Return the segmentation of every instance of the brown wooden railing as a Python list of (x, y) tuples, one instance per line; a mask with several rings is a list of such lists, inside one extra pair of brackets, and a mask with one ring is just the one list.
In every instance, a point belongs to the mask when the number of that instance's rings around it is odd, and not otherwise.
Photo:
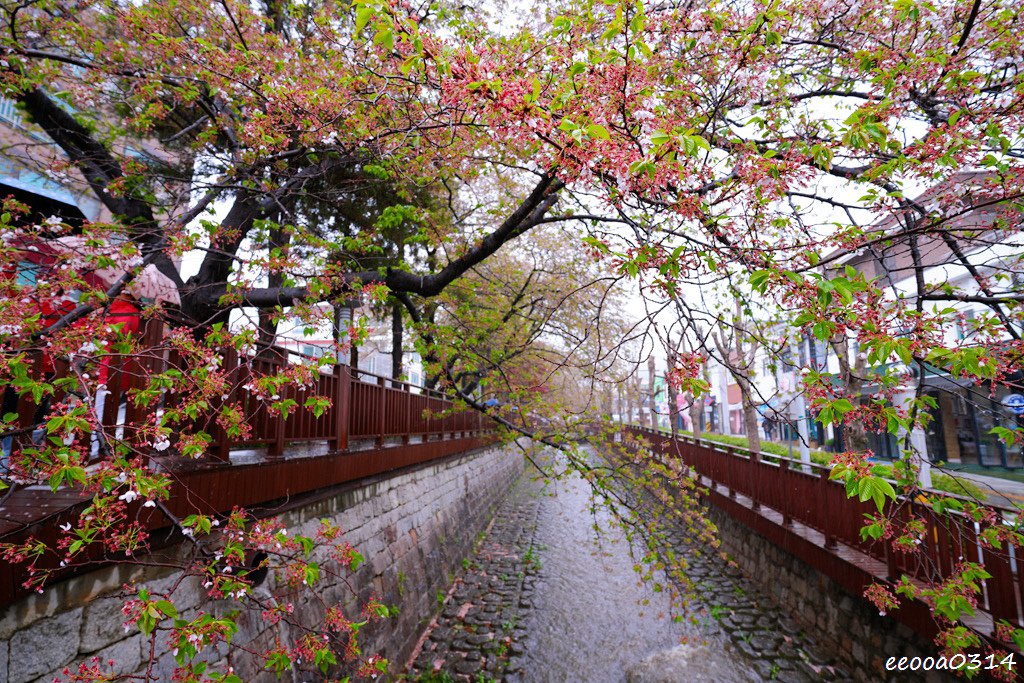
[[(953, 495), (929, 490), (917, 500), (902, 499), (887, 503), (886, 513), (899, 522), (914, 518), (922, 521), (926, 529), (914, 553), (895, 552), (889, 542), (862, 539), (865, 515), (879, 513), (875, 504), (848, 497), (843, 484), (828, 480), (830, 468), (774, 455), (756, 457), (745, 449), (697, 441), (688, 436), (668, 434), (630, 425), (623, 433), (648, 441), (656, 452), (681, 458), (683, 463), (705, 479), (715, 504), (752, 525), (775, 544), (800, 555), (856, 595), (876, 579), (895, 581), (904, 574), (919, 582), (937, 583), (951, 576), (961, 562), (979, 562), (993, 578), (985, 581), (978, 605), (980, 612), (966, 623), (986, 636), (992, 636), (994, 623), (1004, 619), (1016, 627), (1024, 626), (1024, 567), (1020, 566), (1021, 547), (991, 548), (979, 538), (984, 526), (958, 513), (937, 514), (927, 499)], [(934, 625), (920, 605), (902, 615), (907, 623), (926, 636), (934, 634)], [(1003, 524), (1016, 519), (1017, 511), (995, 506), (996, 518), (988, 523)], [(806, 548), (800, 540), (811, 540)]]
[[(173, 483), (165, 511), (132, 503), (131, 511), (150, 531), (172, 527), (172, 519), (195, 513), (217, 514), (242, 506), (257, 514), (275, 514), (324, 489), (480, 448), (496, 441), (495, 423), (483, 415), (468, 409), (459, 409), (438, 391), (335, 364), (314, 378), (313, 386), (298, 387), (291, 383), (281, 386), (279, 400), (294, 399), (300, 407), (286, 420), (268, 411), (266, 403), (244, 388), (254, 378), (278, 373), (288, 366), (292, 350), (270, 347), (251, 357), (228, 352), (221, 359), (221, 367), (231, 378), (231, 391), (226, 400), (239, 406), (252, 430), (244, 440), (229, 438), (210, 415), (176, 426), (177, 434), (201, 429), (213, 436), (209, 457), (194, 463), (165, 453), (154, 460), (154, 466), (170, 474)], [(162, 343), (163, 330), (152, 322), (144, 332), (142, 352), (130, 357), (111, 356), (108, 364), (107, 395), (101, 421), (108, 435), (131, 428), (152, 413), (153, 407), (137, 408), (130, 398), (119, 412), (118, 407), (127, 392), (147, 386), (152, 375), (174, 368), (187, 372), (179, 354)], [(19, 543), (31, 536), (55, 547), (60, 524), (73, 523), (91, 495), (65, 487), (55, 492), (38, 487), (16, 487), (0, 508), (0, 542)], [(0, 607), (26, 594), (21, 568), (0, 561)], [(28, 444), (42, 411), (24, 396), (18, 402), (20, 434), (13, 446)], [(318, 417), (302, 406), (309, 395), (330, 397), (331, 405)], [(183, 404), (186, 397), (166, 390), (161, 397), (161, 410), (173, 410)], [(232, 450), (265, 448), (265, 454), (231, 461)], [(65, 579), (83, 568), (56, 570), (52, 580)], [(302, 445), (315, 441), (326, 442), (317, 455)], [(66, 363), (51, 368), (57, 377), (70, 372)], [(97, 554), (98, 563), (110, 559)], [(162, 538), (181, 538), (164, 533)]]
[[(286, 444), (313, 441), (328, 441), (335, 452), (347, 450), (350, 439), (373, 439), (379, 447), (390, 437), (400, 437), (407, 444), (415, 437), (425, 440), (449, 435), (468, 435), (491, 427), (482, 414), (466, 409), (459, 411), (441, 392), (335, 363), (315, 377), (312, 386), (304, 387), (289, 382), (281, 387), (277, 400), (293, 400), (300, 406), (286, 419), (267, 410), (270, 403), (246, 388), (254, 378), (277, 375), (290, 366), (289, 357), (302, 355), (282, 347), (268, 347), (248, 356), (229, 350), (221, 356), (220, 367), (230, 380), (231, 389), (225, 402), (238, 406), (251, 430), (245, 439), (231, 439), (214, 421), (217, 405), (203, 417), (175, 425), (175, 432), (204, 431), (215, 437), (210, 455), (227, 463), (232, 449), (266, 447), (268, 457), (282, 457)], [(163, 325), (158, 321), (150, 321), (143, 334), (141, 352), (132, 356), (110, 354), (104, 361), (107, 378), (102, 424), (107, 433), (139, 424), (152, 407), (140, 408), (126, 396), (149, 385), (151, 376), (174, 369), (187, 373), (188, 369), (179, 352), (163, 343)], [(23, 444), (41, 417), (38, 406), (26, 395), (17, 403)], [(160, 401), (161, 410), (170, 411), (182, 406), (188, 398), (183, 392), (163, 391)], [(302, 406), (309, 396), (324, 396), (331, 400), (331, 405), (319, 416)], [(70, 372), (67, 362), (55, 364), (53, 381)], [(43, 356), (37, 352), (34, 357), (38, 375), (42, 376)], [(55, 402), (65, 397), (58, 391)]]

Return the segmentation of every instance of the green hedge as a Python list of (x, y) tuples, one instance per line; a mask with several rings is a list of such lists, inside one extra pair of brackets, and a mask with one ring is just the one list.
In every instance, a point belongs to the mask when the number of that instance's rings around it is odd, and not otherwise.
[[(933, 488), (937, 490), (958, 495), (969, 496), (983, 501), (987, 498), (983, 490), (972, 481), (941, 473), (933, 474), (932, 480)], [(750, 447), (747, 437), (716, 434), (702, 433), (701, 438), (703, 440), (739, 447), (746, 449)], [(761, 447), (763, 453), (785, 457), (789, 457), (789, 446), (762, 440)], [(815, 449), (810, 449), (810, 456), (813, 463), (821, 465), (831, 465), (833, 454)], [(891, 478), (892, 474), (891, 466), (884, 464), (878, 464), (873, 467), (874, 474)], [(692, 432), (680, 430), (680, 434), (693, 437)], [(799, 457), (798, 448), (794, 443), (793, 455)]]

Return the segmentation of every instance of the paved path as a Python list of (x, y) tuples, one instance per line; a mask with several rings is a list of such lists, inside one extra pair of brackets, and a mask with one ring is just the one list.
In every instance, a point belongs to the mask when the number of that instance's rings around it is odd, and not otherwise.
[[(622, 682), (639, 683), (763, 681), (804, 682), (845, 678), (787, 617), (779, 614), (770, 601), (736, 571), (715, 557), (691, 557), (690, 577), (698, 583), (702, 604), (690, 606), (690, 619), (673, 622), (667, 595), (638, 582), (625, 538), (619, 532), (595, 535), (586, 484), (574, 478), (544, 487), (525, 477), (506, 499), (474, 557), (469, 559), (409, 671), (409, 679), (435, 683), (454, 681)], [(672, 544), (685, 548), (684, 538), (676, 534)]]
[(517, 669), (511, 658), (522, 653), (526, 632), (521, 623), (524, 615), (530, 612), (539, 567), (534, 540), (540, 506), (541, 485), (525, 476), (507, 496), (481, 540), (474, 556), (463, 561), (464, 569), (445, 598), (441, 614), (430, 626), (409, 673), (413, 680), (434, 683), (471, 680), (478, 681), (502, 680)]
[(977, 484), (987, 494), (989, 503), (1009, 507), (1024, 505), (1024, 482), (994, 476), (959, 470), (950, 469), (949, 473), (958, 478), (969, 480)]

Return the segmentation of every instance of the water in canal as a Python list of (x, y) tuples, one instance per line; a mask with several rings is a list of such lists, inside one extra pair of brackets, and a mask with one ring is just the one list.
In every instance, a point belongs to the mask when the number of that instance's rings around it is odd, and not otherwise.
[(527, 634), (522, 672), (524, 681), (571, 681), (614, 682), (627, 681), (627, 673), (645, 658), (687, 642), (701, 644), (700, 652), (712, 652), (722, 661), (693, 666), (691, 670), (706, 669), (712, 673), (692, 678), (647, 676), (642, 680), (711, 680), (732, 681), (757, 680), (744, 658), (722, 634), (708, 635), (707, 629), (687, 621), (673, 622), (668, 595), (639, 582), (623, 532), (608, 525), (608, 513), (599, 509), (596, 517), (602, 533), (595, 532), (588, 485), (577, 477), (548, 484), (541, 503), (535, 540), (541, 565), (533, 606), (524, 624)]

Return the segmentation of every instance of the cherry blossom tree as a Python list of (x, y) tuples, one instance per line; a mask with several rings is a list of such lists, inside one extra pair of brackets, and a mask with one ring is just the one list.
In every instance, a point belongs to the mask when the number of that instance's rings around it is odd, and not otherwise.
[[(244, 310), (281, 311), (315, 325), (358, 291), (399, 303), (434, 343), (428, 355), (443, 368), (451, 338), (429, 332), (436, 300), (489, 268), (496, 255), (547, 224), (564, 223), (611, 273), (634, 279), (650, 298), (673, 297), (728, 270), (746, 276), (749, 289), (787, 312), (795, 333), (855, 342), (878, 377), (878, 391), (853, 401), (822, 373), (807, 373), (803, 387), (825, 423), (862, 421), (909, 435), (927, 418), (928, 398), (919, 393), (894, 405), (909, 366), (937, 365), (981, 386), (1013, 385), (1021, 368), (1019, 260), (978, 250), (978, 242), (1010, 244), (1020, 235), (1022, 102), (1020, 10), (1010, 2), (796, 0), (686, 4), (571, 0), (543, 5), (543, 21), (511, 27), (470, 8), (357, 0), (353, 3), (44, 1), (4, 7), (3, 90), (64, 155), (38, 170), (79, 180), (104, 205), (111, 219), (86, 225), (34, 224), (11, 203), (3, 217), (5, 263), (17, 263), (26, 248), (66, 237), (81, 238), (76, 248), (53, 257), (52, 273), (29, 289), (8, 277), (11, 295), (0, 304), (4, 349), (2, 377), (18, 396), (54, 396), (52, 363), (67, 363), (78, 395), (94, 397), (101, 381), (94, 368), (112, 354), (144, 357), (139, 335), (107, 319), (145, 272), (158, 271), (174, 291), (142, 316), (167, 321), (172, 331), (158, 343), (175, 351), (194, 372), (163, 378), (133, 399), (143, 418), (110, 441), (115, 453), (98, 475), (81, 467), (98, 420), (88, 401), (50, 404), (46, 443), (13, 463), (19, 477), (83, 484), (112, 505), (128, 489), (159, 500), (167, 485), (141, 465), (141, 456), (169, 446), (179, 414), (156, 415), (154, 396), (165, 389), (188, 395), (188, 419), (202, 413), (233, 434), (246, 428), (237, 407), (219, 400), (226, 387), (216, 359), (227, 350), (249, 350), (256, 331), (232, 324)], [(371, 266), (346, 256), (379, 242), (389, 228), (378, 220), (351, 230), (331, 208), (401, 186), (407, 199), (385, 204), (418, 247)], [(831, 269), (844, 255), (895, 241), (906, 243), (913, 288), (908, 297), (852, 268)], [(928, 281), (925, 245), (945, 244), (949, 264), (968, 275), (962, 284)], [(943, 332), (961, 319), (964, 301), (985, 306), (972, 345), (953, 344)], [(212, 439), (200, 432), (174, 445), (183, 455), (202, 456)], [(309, 380), (310, 365), (261, 384), (271, 402), (280, 383)], [(837, 475), (869, 480), (883, 498), (890, 493), (853, 459)], [(986, 226), (957, 220), (981, 206), (994, 215)], [(472, 386), (456, 376), (447, 389), (467, 402)], [(913, 453), (899, 486), (914, 493)], [(122, 273), (101, 283), (87, 276), (101, 268)], [(1004, 427), (1000, 437), (1019, 444), (1021, 433)], [(969, 190), (957, 173), (972, 170)], [(979, 643), (965, 635), (954, 647)]]

